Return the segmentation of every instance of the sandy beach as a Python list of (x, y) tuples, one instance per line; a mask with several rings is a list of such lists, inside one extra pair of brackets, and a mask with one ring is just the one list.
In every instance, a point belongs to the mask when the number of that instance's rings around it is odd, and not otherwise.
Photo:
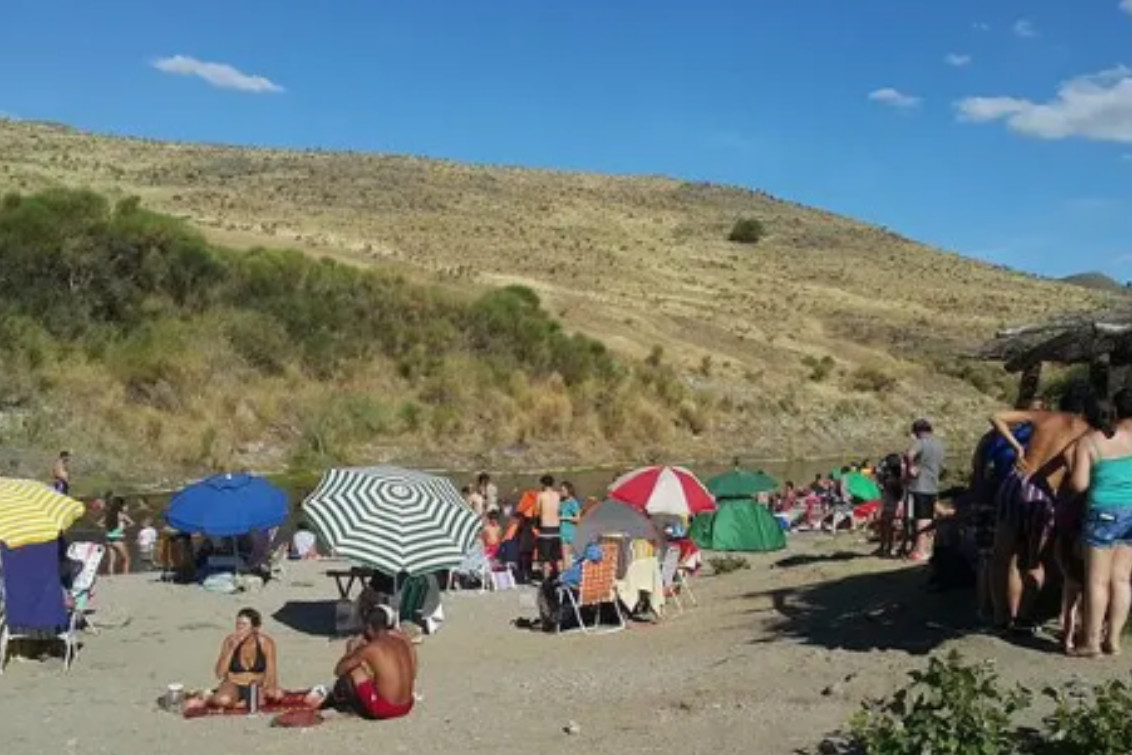
[[(109, 617), (130, 617), (127, 625), (84, 636), (85, 644), (70, 674), (63, 674), (60, 661), (11, 661), (0, 683), (6, 753), (119, 753), (126, 755), (202, 752), (288, 753), (381, 751), (426, 753), (459, 752), (723, 752), (787, 753), (817, 745), (826, 733), (840, 726), (865, 697), (891, 692), (927, 653), (954, 647), (972, 658), (996, 658), (1003, 676), (1037, 686), (1082, 675), (1090, 679), (1126, 674), (1128, 661), (1084, 662), (1065, 659), (1046, 647), (1022, 648), (973, 632), (967, 620), (969, 592), (937, 596), (924, 593), (925, 569), (867, 557), (868, 545), (847, 536), (795, 536), (788, 551), (748, 557), (752, 569), (716, 577), (704, 574), (693, 582), (700, 604), (657, 625), (637, 625), (616, 635), (552, 637), (516, 628), (512, 621), (534, 613), (518, 591), (446, 596), (447, 624), (421, 646), (420, 704), (409, 719), (385, 724), (338, 717), (310, 730), (272, 729), (268, 717), (217, 717), (187, 721), (161, 711), (154, 703), (169, 682), (182, 682), (189, 688), (208, 685), (216, 652), (239, 607), (251, 605), (265, 613), (265, 628), (279, 643), (282, 683), (295, 689), (326, 682), (343, 643), (330, 637), (335, 589), (324, 562), (289, 563), (284, 578), (255, 593), (228, 596), (157, 582), (151, 574), (101, 579), (98, 599)], [(571, 720), (580, 727), (575, 735), (563, 731)]]

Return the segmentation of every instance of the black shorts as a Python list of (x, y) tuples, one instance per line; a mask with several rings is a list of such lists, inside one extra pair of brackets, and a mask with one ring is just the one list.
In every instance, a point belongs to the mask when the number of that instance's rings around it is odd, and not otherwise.
[(918, 520), (933, 520), (935, 512), (935, 504), (938, 498), (937, 494), (918, 493), (910, 492), (913, 519)]
[(557, 562), (562, 560), (563, 552), (559, 527), (543, 527), (540, 532), (537, 541), (537, 551), (540, 562)]

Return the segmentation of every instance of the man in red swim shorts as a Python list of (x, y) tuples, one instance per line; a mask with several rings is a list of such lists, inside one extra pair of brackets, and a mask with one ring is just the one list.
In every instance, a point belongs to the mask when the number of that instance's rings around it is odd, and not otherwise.
[(368, 615), (364, 634), (348, 642), (346, 655), (337, 663), (334, 671), (337, 681), (332, 697), (335, 704), (348, 707), (362, 717), (372, 720), (383, 720), (404, 717), (412, 710), (414, 702), (414, 685), (417, 669), (416, 651), (409, 639), (394, 629), (395, 615), (389, 606), (379, 605)]

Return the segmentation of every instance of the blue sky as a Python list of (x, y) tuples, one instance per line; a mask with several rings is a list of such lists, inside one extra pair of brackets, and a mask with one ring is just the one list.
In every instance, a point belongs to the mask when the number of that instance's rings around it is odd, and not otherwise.
[(1053, 276), (1098, 268), (1122, 280), (1132, 279), (1132, 68), (1132, 0), (948, 0), (341, 0), (334, 2), (243, 0), (168, 2), (149, 0), (14, 0), (0, 19), (0, 110), (14, 117), (62, 121), (82, 128), (170, 139), (402, 152), (474, 161), (612, 172), (662, 174), (739, 184), (857, 217), (962, 253)]

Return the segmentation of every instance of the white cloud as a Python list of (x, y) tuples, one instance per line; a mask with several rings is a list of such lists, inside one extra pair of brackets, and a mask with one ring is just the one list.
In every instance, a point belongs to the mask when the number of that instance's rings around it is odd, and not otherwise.
[(950, 53), (945, 56), (945, 63), (954, 67), (963, 67), (969, 65), (973, 59), (971, 55), (967, 54)]
[(1121, 0), (1119, 7), (1121, 10), (1127, 13), (1132, 14), (1132, 0)]
[(907, 110), (918, 107), (922, 102), (921, 98), (903, 93), (891, 87), (887, 87), (872, 91), (868, 95), (869, 100), (890, 106), (902, 110)]
[(1001, 120), (1014, 132), (1031, 137), (1054, 140), (1075, 137), (1098, 141), (1132, 143), (1132, 70), (1124, 65), (1094, 74), (1080, 76), (1062, 83), (1053, 99), (1043, 103), (1037, 103), (1027, 99), (1007, 96), (987, 97), (968, 97), (956, 103), (959, 119), (966, 122), (984, 123)]
[(189, 56), (175, 55), (154, 61), (153, 66), (164, 73), (198, 77), (215, 87), (253, 93), (282, 93), (285, 89), (264, 76), (246, 74), (229, 64), (201, 61)]
[(1014, 34), (1019, 37), (1026, 38), (1031, 38), (1037, 36), (1038, 32), (1036, 27), (1030, 20), (1024, 19), (1017, 20), (1012, 28)]
[[(972, 27), (975, 31), (982, 32), (988, 32), (991, 28), (989, 24), (982, 22), (972, 22)], [(1125, 2), (1130, 2), (1131, 0), (1125, 0)]]

